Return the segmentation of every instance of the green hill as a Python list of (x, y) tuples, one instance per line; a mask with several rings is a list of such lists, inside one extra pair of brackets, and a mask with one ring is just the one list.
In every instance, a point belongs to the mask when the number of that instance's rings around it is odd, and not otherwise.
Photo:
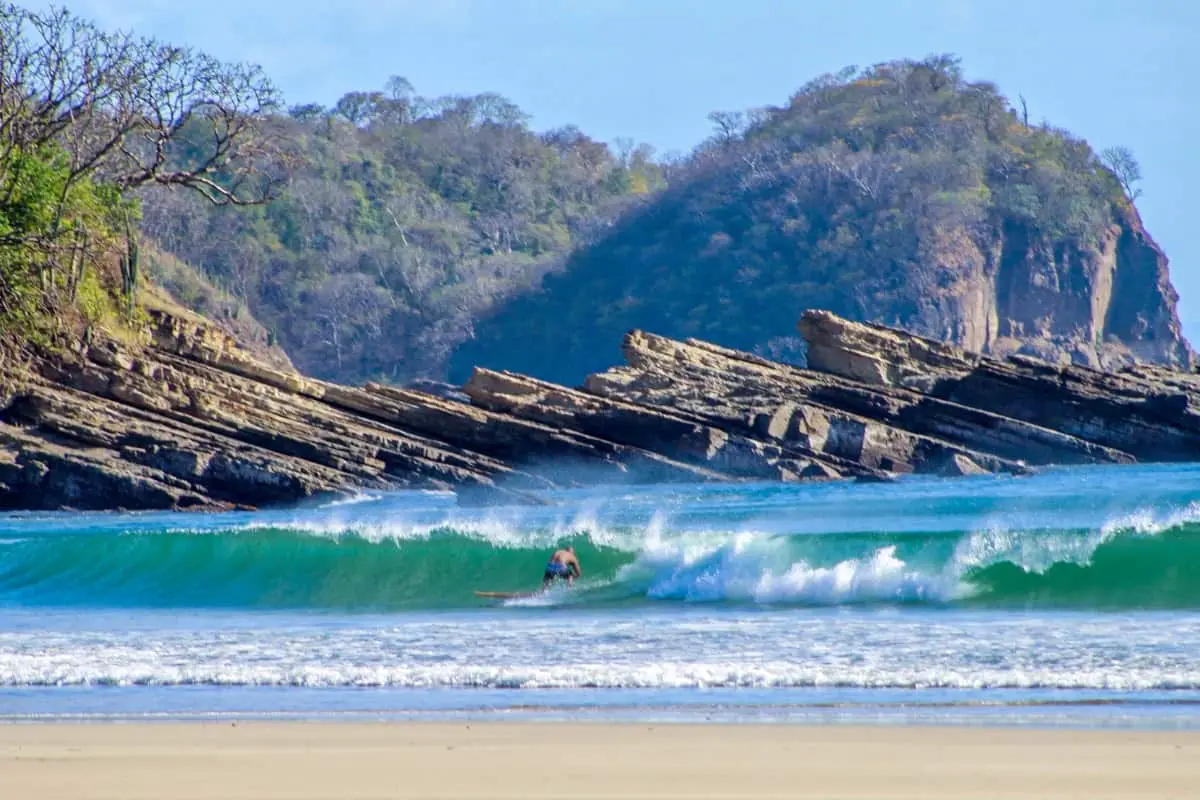
[(293, 168), (289, 186), (270, 204), (252, 208), (214, 208), (193, 195), (147, 193), (144, 231), (166, 251), (195, 266), (223, 290), (246, 303), (303, 372), (340, 381), (389, 380), (444, 376), (446, 359), (460, 343), (473, 337), (475, 321), (512, 297), (534, 291), (545, 273), (560, 267), (572, 246), (587, 240), (631, 198), (662, 185), (646, 148), (629, 148), (619, 155), (572, 127), (539, 134), (529, 129), (523, 112), (495, 94), (433, 98), (416, 97), (405, 80), (394, 77), (385, 92), (351, 92), (332, 108), (299, 105), (275, 120), (278, 135), (292, 146)]
[(617, 360), (620, 337), (633, 327), (676, 337), (692, 336), (781, 358), (803, 359), (793, 328), (803, 308), (824, 308), (852, 318), (895, 325), (980, 350), (1028, 352), (1062, 360), (1114, 364), (1134, 358), (1185, 364), (1191, 354), (1181, 335), (1165, 258), (1142, 228), (1132, 204), (1138, 171), (1131, 155), (1121, 149), (1098, 156), (1085, 141), (1044, 124), (1031, 124), (991, 83), (966, 81), (953, 57), (900, 61), (819, 78), (797, 92), (785, 106), (743, 114), (713, 114), (719, 132), (670, 175), (669, 186), (628, 211), (603, 237), (574, 251), (561, 272), (548, 276), (540, 290), (503, 304), (453, 356), (450, 376), (461, 380), (475, 363), (570, 383)]
[(825, 308), (854, 319), (891, 324), (975, 349), (1115, 366), (1136, 359), (1183, 365), (1192, 357), (1180, 331), (1165, 257), (1142, 227), (1135, 208), (1137, 164), (1123, 149), (1097, 155), (1085, 141), (1044, 123), (1034, 124), (990, 83), (967, 81), (953, 56), (847, 70), (815, 79), (779, 107), (712, 115), (716, 134), (679, 162), (657, 162), (649, 148), (622, 144), (616, 151), (573, 128), (535, 133), (521, 110), (497, 94), (420, 98), (403, 78), (391, 78), (385, 91), (347, 93), (334, 107), (296, 106), (271, 118), (275, 138), (288, 156), (290, 181), (268, 204), (218, 208), (195, 194), (146, 191), (143, 231), (165, 252), (190, 265), (260, 321), (302, 371), (338, 381), (464, 378), (476, 363), (570, 383), (615, 362), (622, 335), (631, 328), (701, 338), (791, 361), (804, 358), (793, 326), (804, 308)]

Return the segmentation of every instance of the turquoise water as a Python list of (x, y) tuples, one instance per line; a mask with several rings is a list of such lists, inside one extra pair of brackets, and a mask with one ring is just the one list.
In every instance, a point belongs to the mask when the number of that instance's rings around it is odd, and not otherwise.
[[(450, 494), (400, 493), (285, 511), (230, 514), (23, 514), (0, 516), (0, 719), (299, 717), (482, 717), (975, 723), (1103, 726), (1195, 726), (1200, 705), (1200, 467), (1158, 466), (1053, 470), (1025, 478), (908, 479), (892, 484), (613, 487), (560, 493), (546, 508), (459, 509)], [(585, 574), (577, 586), (506, 603), (477, 599), (472, 590), (516, 591), (536, 589), (548, 553), (565, 542), (575, 543)]]

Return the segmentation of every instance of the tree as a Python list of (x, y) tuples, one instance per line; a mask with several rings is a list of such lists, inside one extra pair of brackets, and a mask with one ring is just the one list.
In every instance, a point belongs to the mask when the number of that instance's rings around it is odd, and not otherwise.
[(293, 106), (288, 109), (288, 114), (295, 119), (302, 122), (310, 122), (318, 120), (324, 117), (328, 113), (322, 105), (317, 103), (307, 103)]
[(391, 296), (364, 274), (342, 274), (331, 276), (316, 288), (312, 298), (316, 311), (314, 318), (318, 325), (319, 344), (333, 354), (336, 366), (341, 369), (346, 358), (353, 352), (360, 358), (364, 346), (381, 336), (383, 320), (393, 305)]
[(1105, 149), (1101, 155), (1102, 161), (1113, 173), (1120, 183), (1130, 201), (1135, 201), (1142, 193), (1141, 189), (1134, 186), (1142, 179), (1139, 165), (1131, 150), (1123, 145)]
[(282, 184), (287, 172), (286, 140), (276, 135), (270, 114), (277, 109), (278, 93), (256, 65), (226, 64), (204, 54), (122, 32), (108, 33), (60, 8), (39, 14), (5, 3), (0, 5), (0, 240), (1, 316), (16, 306), (14, 288), (31, 275), (36, 277), (44, 311), (52, 308), (59, 288), (74, 300), (86, 263), (105, 251), (119, 250), (123, 293), (130, 311), (139, 274), (138, 203), (134, 191), (144, 187), (188, 188), (215, 205), (245, 205), (266, 202)]
[(389, 77), (385, 84), (385, 88), (392, 100), (401, 101), (409, 101), (414, 93), (415, 90), (412, 84), (407, 78), (398, 75), (394, 75)]
[(0, 165), (16, 152), (29, 153), (52, 144), (61, 147), (69, 159), (68, 186), (88, 175), (126, 191), (147, 185), (182, 186), (198, 191), (214, 204), (262, 203), (278, 184), (281, 143), (269, 134), (268, 113), (278, 109), (278, 92), (257, 66), (225, 63), (199, 52), (124, 33), (108, 33), (60, 8), (42, 15), (10, 4), (0, 6)]
[(444, 117), (468, 128), (488, 124), (507, 127), (525, 127), (530, 117), (508, 99), (494, 92), (487, 92), (478, 95), (441, 98), (437, 103)]
[(727, 146), (740, 137), (745, 131), (749, 123), (748, 115), (744, 112), (713, 111), (709, 113), (708, 118), (713, 124), (718, 142)]
[(342, 116), (352, 124), (358, 126), (369, 124), (378, 111), (385, 98), (382, 92), (356, 92), (348, 92), (335, 104), (334, 112)]
[(413, 98), (415, 90), (410, 81), (402, 76), (394, 75), (385, 82), (385, 90), (387, 95), (379, 104), (379, 114), (395, 124), (406, 124), (412, 122), (413, 116)]

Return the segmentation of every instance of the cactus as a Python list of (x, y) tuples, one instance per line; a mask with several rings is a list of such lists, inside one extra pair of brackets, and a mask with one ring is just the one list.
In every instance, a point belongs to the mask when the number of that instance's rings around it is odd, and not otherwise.
[(136, 292), (140, 269), (140, 244), (130, 215), (126, 212), (125, 219), (126, 249), (121, 258), (121, 268), (123, 288), (123, 292), (127, 305), (127, 315), (132, 318), (136, 307)]

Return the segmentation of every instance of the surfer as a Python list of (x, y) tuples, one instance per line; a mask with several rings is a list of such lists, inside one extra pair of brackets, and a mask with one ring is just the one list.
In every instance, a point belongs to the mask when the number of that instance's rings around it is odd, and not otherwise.
[(547, 588), (557, 580), (563, 580), (570, 584), (581, 575), (580, 566), (572, 545), (556, 551), (551, 557), (545, 569), (543, 577), (543, 588)]

